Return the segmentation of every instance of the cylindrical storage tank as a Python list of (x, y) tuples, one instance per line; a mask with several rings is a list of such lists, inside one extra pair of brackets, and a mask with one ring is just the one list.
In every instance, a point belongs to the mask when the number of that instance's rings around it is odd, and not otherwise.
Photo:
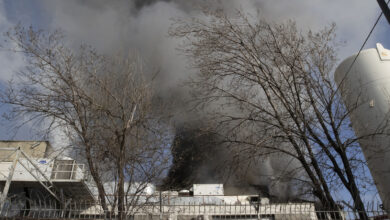
[(390, 137), (389, 133), (390, 127), (389, 115), (390, 105), (390, 50), (385, 50), (381, 44), (377, 44), (377, 48), (364, 50), (360, 53), (351, 69), (350, 68), (356, 57), (356, 54), (344, 60), (338, 67), (335, 72), (335, 79), (345, 104), (349, 112), (351, 123), (357, 137), (360, 137), (359, 142), (371, 173), (373, 177), (380, 196), (387, 212), (390, 213)]

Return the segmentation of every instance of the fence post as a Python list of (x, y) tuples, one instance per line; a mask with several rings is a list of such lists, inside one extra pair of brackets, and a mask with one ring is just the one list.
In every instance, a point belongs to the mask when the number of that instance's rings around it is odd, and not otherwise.
[(162, 220), (162, 193), (160, 189), (159, 194), (159, 206), (160, 212), (159, 219)]

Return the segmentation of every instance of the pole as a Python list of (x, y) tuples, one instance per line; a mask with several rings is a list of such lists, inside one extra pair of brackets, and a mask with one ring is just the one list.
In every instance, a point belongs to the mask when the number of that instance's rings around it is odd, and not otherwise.
[(380, 7), (388, 22), (390, 25), (390, 10), (388, 4), (384, 1), (386, 0), (377, 0), (378, 3)]
[(163, 212), (162, 207), (162, 193), (160, 189), (159, 194), (159, 206), (160, 212), (159, 219), (162, 220), (162, 210)]
[(20, 154), (20, 147), (16, 150), (16, 154), (10, 169), (8, 177), (6, 181), (6, 183), (4, 187), (3, 192), (0, 199), (0, 209), (1, 207), (0, 214), (3, 210), (3, 209), (8, 193), (13, 176)]

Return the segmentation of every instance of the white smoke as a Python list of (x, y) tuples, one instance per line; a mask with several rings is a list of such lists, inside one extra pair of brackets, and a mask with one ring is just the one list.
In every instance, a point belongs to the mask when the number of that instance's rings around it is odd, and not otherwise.
[[(105, 53), (130, 50), (137, 50), (150, 65), (158, 69), (160, 73), (158, 77), (161, 94), (176, 94), (183, 89), (178, 85), (194, 73), (187, 68), (186, 59), (175, 50), (181, 42), (177, 39), (168, 38), (168, 30), (172, 23), (171, 18), (195, 16), (202, 17), (201, 7), (224, 10), (228, 13), (233, 13), (238, 10), (255, 15), (258, 11), (261, 17), (277, 22), (291, 19), (296, 21), (299, 27), (306, 29), (319, 29), (334, 22), (337, 26), (338, 40), (347, 42), (338, 55), (341, 59), (356, 52), (360, 47), (380, 12), (376, 1), (358, 0), (332, 0), (324, 1), (302, 0), (295, 1), (287, 0), (182, 0), (117, 0), (113, 1), (99, 0), (87, 0), (83, 1), (73, 0), (43, 0), (35, 1), (36, 7), (45, 12), (41, 19), (45, 19), (46, 29), (62, 28), (70, 44), (75, 46), (85, 43), (90, 45)], [(0, 80), (4, 81), (10, 79), (14, 72), (19, 70), (24, 64), (22, 55), (11, 54), (0, 51)], [(4, 2), (0, 2), (0, 31), (4, 32), (19, 21), (10, 19), (6, 16)], [(377, 27), (366, 47), (373, 47), (377, 39), (381, 39), (386, 26), (382, 25)], [(278, 168), (277, 160), (263, 162), (268, 174), (274, 173)], [(38, 18), (24, 16), (23, 21), (35, 20)], [(22, 10), (29, 10), (28, 8), (24, 8), (17, 12), (7, 12), (24, 14)]]
[[(29, 22), (44, 19), (50, 29), (60, 28), (64, 31), (68, 39), (75, 45), (86, 42), (104, 52), (123, 50), (136, 49), (153, 65), (160, 69), (164, 85), (175, 87), (178, 81), (184, 79), (191, 73), (185, 68), (186, 64), (184, 58), (177, 53), (178, 40), (169, 38), (167, 32), (172, 23), (172, 18), (194, 16), (201, 16), (200, 7), (207, 7), (213, 9), (220, 9), (232, 13), (239, 9), (254, 16), (258, 10), (261, 16), (271, 21), (281, 21), (289, 19), (295, 20), (301, 28), (318, 29), (333, 22), (337, 23), (338, 31), (338, 39), (348, 41), (340, 52), (340, 58), (350, 55), (358, 50), (380, 11), (376, 1), (356, 0), (352, 2), (348, 0), (330, 1), (323, 1), (301, 0), (297, 1), (281, 0), (274, 1), (258, 0), (165, 0), (117, 0), (113, 1), (95, 0), (78, 1), (74, 0), (63, 1), (59, 0), (43, 0), (35, 2), (35, 7), (45, 14), (37, 18), (34, 13), (27, 13), (28, 7), (23, 7), (18, 11), (5, 12), (5, 3), (0, 1), (0, 31), (4, 32), (18, 22), (18, 16), (11, 16), (11, 20), (5, 15), (15, 13), (24, 14), (22, 22)], [(0, 63), (2, 67), (0, 76), (2, 80), (9, 79), (14, 71), (24, 64), (21, 56), (1, 52), (0, 57)], [(381, 36), (387, 26), (383, 25), (377, 27), (367, 46), (372, 48), (377, 39), (383, 39)]]
[[(178, 82), (188, 77), (191, 72), (185, 68), (186, 64), (184, 58), (177, 53), (176, 48), (180, 42), (176, 39), (169, 38), (167, 32), (172, 23), (172, 18), (194, 16), (202, 16), (200, 8), (205, 6), (212, 9), (220, 9), (232, 13), (239, 9), (254, 16), (258, 10), (261, 16), (271, 21), (281, 21), (293, 18), (301, 28), (320, 29), (333, 22), (337, 23), (339, 40), (347, 41), (345, 47), (340, 52), (340, 57), (342, 58), (356, 52), (359, 48), (374, 22), (380, 11), (376, 1), (357, 0), (352, 3), (348, 0), (332, 1), (322, 1), (302, 0), (298, 1), (280, 0), (276, 1), (256, 0), (228, 0), (218, 1), (210, 0), (206, 1), (192, 0), (170, 0), (126, 1), (122, 0), (112, 1), (81, 1), (69, 0), (65, 1), (53, 0), (41, 1), (42, 5), (51, 16), (50, 27), (63, 29), (69, 38), (77, 45), (84, 42), (104, 51), (112, 51), (132, 49), (136, 48), (150, 63), (160, 69), (162, 85), (169, 87), (176, 87)], [(376, 40), (374, 35), (367, 46), (373, 47)], [(383, 30), (379, 26), (375, 32), (381, 34)]]
[[(6, 42), (1, 42), (0, 40), (0, 45), (2, 45), (2, 47), (0, 47), (0, 67), (1, 65), (0, 72), (0, 83), (11, 79), (13, 74), (18, 71), (20, 71), (24, 64), (23, 58), (22, 54), (14, 53), (13, 53), (6, 49), (10, 47), (5, 46)], [(0, 1), (0, 33), (2, 34), (9, 30), (8, 29), (14, 25), (15, 24), (7, 19), (5, 9), (4, 2)], [(14, 45), (10, 45), (11, 47)]]

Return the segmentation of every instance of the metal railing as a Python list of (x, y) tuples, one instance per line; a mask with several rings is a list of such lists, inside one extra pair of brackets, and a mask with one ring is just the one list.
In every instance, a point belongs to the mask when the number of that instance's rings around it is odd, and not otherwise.
[(66, 160), (60, 161), (56, 160), (51, 173), (51, 179), (54, 180), (83, 180), (87, 178), (86, 173), (85, 165), (76, 163), (74, 160)]
[[(135, 205), (129, 205), (122, 215), (122, 219), (143, 220), (217, 220), (228, 219), (251, 220), (321, 220), (326, 219), (349, 220), (355, 220), (360, 219), (358, 212), (347, 207), (340, 206), (339, 210), (331, 210), (317, 207), (314, 203), (307, 202), (295, 203), (275, 203), (263, 204), (247, 202), (231, 204), (227, 203), (212, 203), (176, 202), (157, 201), (153, 199), (144, 203), (140, 202)], [(120, 219), (117, 207), (109, 205), (108, 210), (103, 210), (102, 206), (97, 202), (85, 201), (69, 201), (64, 208), (56, 200), (33, 200), (22, 197), (9, 198), (1, 211), (1, 217), (5, 218), (40, 219)], [(372, 203), (366, 205), (366, 212), (370, 220), (390, 219), (385, 211), (377, 204)]]

